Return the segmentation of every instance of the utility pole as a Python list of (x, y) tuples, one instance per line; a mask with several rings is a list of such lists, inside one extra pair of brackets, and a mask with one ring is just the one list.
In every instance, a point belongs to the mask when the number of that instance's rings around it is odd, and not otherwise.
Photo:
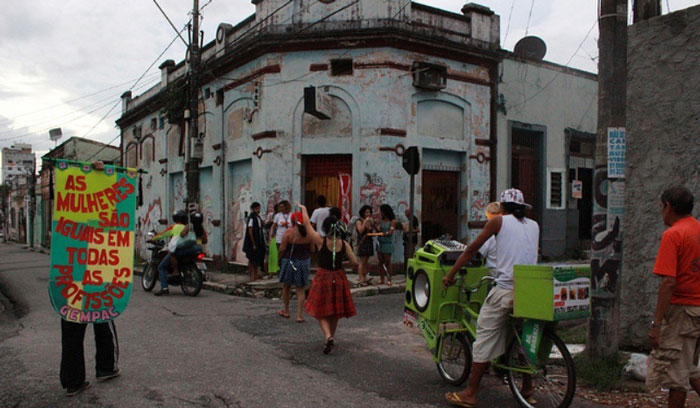
[(608, 177), (608, 130), (614, 128), (625, 130), (626, 122), (626, 105), (627, 25), (628, 9), (627, 0), (601, 0), (599, 22), (599, 62), (598, 66), (599, 88), (597, 132), (595, 158), (591, 269), (592, 275), (591, 317), (589, 322), (587, 351), (590, 358), (607, 358), (615, 355), (618, 350), (620, 272), (622, 260), (622, 222), (621, 217), (612, 218), (608, 216), (612, 202), (608, 193), (611, 185), (619, 186)]
[(634, 0), (633, 5), (633, 23), (637, 23), (644, 20), (661, 15), (661, 0)]
[(186, 165), (187, 181), (187, 204), (195, 203), (199, 204), (199, 158), (192, 154), (193, 148), (195, 143), (199, 137), (198, 121), (199, 119), (198, 105), (199, 101), (199, 86), (200, 64), (201, 62), (199, 44), (199, 0), (193, 0), (192, 23), (192, 33), (189, 48), (189, 61), (190, 65), (189, 76), (189, 133), (187, 143), (189, 147), (189, 156)]

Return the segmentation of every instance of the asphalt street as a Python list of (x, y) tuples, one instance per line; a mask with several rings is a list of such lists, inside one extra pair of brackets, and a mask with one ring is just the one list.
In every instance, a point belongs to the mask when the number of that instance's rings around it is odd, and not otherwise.
[[(53, 407), (86, 406), (115, 407), (378, 407), (448, 406), (444, 399), (444, 393), (457, 389), (443, 383), (418, 332), (402, 325), (403, 305), (402, 294), (355, 298), (358, 316), (340, 321), (335, 347), (331, 355), (322, 355), (322, 335), (315, 320), (307, 316), (307, 321), (300, 324), (277, 316), (282, 301), (234, 297), (204, 290), (196, 298), (187, 297), (176, 287), (168, 297), (155, 297), (135, 285), (128, 308), (116, 321), (119, 338), (121, 377), (102, 383), (94, 382), (94, 345), (92, 331), (88, 329), (85, 342), (88, 379), (94, 385), (83, 393), (71, 398), (67, 397), (58, 380), (61, 344), (59, 315), (51, 308), (47, 292), (49, 256), (24, 249), (18, 245), (0, 244), (0, 308), (0, 407)], [(493, 377), (488, 377), (478, 407), (517, 407), (506, 386)], [(597, 405), (575, 401), (574, 407), (593, 407)]]

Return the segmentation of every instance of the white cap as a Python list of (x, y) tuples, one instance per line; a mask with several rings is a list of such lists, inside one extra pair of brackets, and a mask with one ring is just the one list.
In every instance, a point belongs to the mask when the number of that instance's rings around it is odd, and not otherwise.
[(519, 204), (524, 206), (528, 209), (532, 209), (531, 205), (524, 202), (524, 198), (523, 194), (520, 190), (515, 188), (511, 188), (506, 190), (501, 193), (500, 200), (501, 203), (514, 203)]

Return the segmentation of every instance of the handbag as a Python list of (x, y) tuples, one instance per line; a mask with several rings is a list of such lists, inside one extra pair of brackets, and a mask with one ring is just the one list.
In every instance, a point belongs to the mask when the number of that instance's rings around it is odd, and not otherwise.
[(193, 231), (189, 231), (187, 235), (185, 237), (181, 237), (179, 241), (177, 242), (176, 249), (180, 249), (188, 247), (197, 244), (196, 236), (194, 232)]

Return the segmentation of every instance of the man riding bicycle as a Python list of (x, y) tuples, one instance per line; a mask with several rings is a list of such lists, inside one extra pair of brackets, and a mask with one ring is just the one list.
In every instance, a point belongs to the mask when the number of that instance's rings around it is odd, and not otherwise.
[[(523, 194), (520, 190), (512, 188), (504, 191), (499, 198), (504, 211), (502, 216), (495, 216), (489, 220), (483, 230), (458, 259), (450, 271), (443, 279), (443, 286), (448, 287), (456, 282), (454, 277), (459, 271), (479, 250), (490, 237), (494, 236), (496, 241), (496, 251), (495, 286), (489, 293), (480, 311), (477, 322), (476, 339), (473, 345), (473, 359), (467, 388), (459, 393), (449, 393), (445, 396), (451, 404), (462, 407), (476, 407), (478, 389), (482, 377), (488, 367), (489, 362), (505, 353), (508, 318), (513, 308), (513, 265), (534, 265), (537, 261), (539, 236), (539, 225), (525, 216), (525, 210), (533, 207), (524, 202)], [(522, 395), (526, 398), (531, 398), (534, 393), (531, 381), (527, 378), (523, 383)]]

